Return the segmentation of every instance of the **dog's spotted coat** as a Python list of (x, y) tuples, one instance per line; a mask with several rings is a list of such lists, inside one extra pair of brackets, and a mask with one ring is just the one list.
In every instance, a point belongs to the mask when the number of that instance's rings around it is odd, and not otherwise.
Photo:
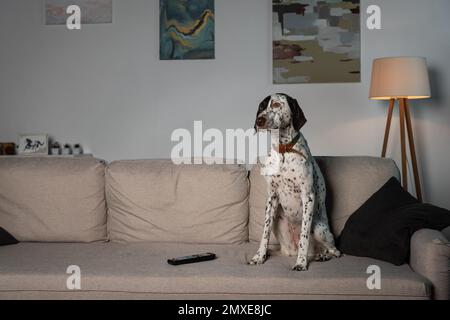
[[(268, 197), (266, 205), (264, 229), (260, 246), (255, 256), (251, 259), (250, 264), (255, 265), (263, 264), (268, 256), (268, 249), (269, 239), (272, 229), (280, 244), (282, 254), (290, 256), (297, 255), (297, 260), (293, 270), (303, 271), (308, 269), (308, 256), (312, 256), (317, 261), (324, 261), (340, 256), (340, 252), (336, 249), (333, 236), (329, 227), (325, 204), (326, 190), (324, 179), (317, 163), (311, 153), (305, 139), (299, 130), (307, 122), (296, 100), (284, 94), (276, 94), (266, 98), (259, 106), (255, 129), (279, 130), (279, 139), (281, 144), (289, 144), (298, 134), (300, 138), (293, 148), (299, 152), (290, 152), (282, 154), (277, 154), (269, 156), (263, 167), (268, 168), (275, 166), (277, 172), (266, 176), (268, 184)], [(283, 210), (278, 210), (279, 205)]]

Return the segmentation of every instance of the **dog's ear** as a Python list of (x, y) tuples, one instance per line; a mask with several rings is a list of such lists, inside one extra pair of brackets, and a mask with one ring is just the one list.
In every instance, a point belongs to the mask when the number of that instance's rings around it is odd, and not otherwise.
[(287, 100), (292, 114), (292, 120), (293, 126), (296, 131), (298, 131), (306, 124), (307, 120), (302, 110), (299, 105), (297, 100), (291, 97), (286, 95)]
[(271, 96), (267, 96), (259, 105), (255, 121), (255, 125), (254, 126), (255, 131), (257, 131), (257, 127), (256, 122), (260, 113), (266, 109), (271, 99)]

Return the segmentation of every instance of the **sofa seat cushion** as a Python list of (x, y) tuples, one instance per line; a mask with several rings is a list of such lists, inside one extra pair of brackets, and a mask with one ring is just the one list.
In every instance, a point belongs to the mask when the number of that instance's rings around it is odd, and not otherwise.
[[(32, 298), (42, 298), (53, 292), (52, 298), (57, 298), (59, 294), (65, 298), (70, 297), (71, 293), (83, 298), (83, 292), (87, 297), (106, 298), (119, 294), (129, 294), (130, 298), (142, 296), (168, 298), (190, 297), (241, 298), (265, 297), (276, 298), (354, 298), (399, 298), (427, 299), (430, 295), (430, 286), (428, 281), (412, 271), (408, 265), (398, 266), (368, 258), (348, 256), (321, 263), (312, 261), (308, 272), (295, 272), (290, 270), (296, 258), (274, 255), (261, 267), (248, 266), (247, 261), (255, 254), (256, 246), (252, 244), (234, 245), (196, 245), (164, 243), (155, 244), (143, 243), (43, 244), (35, 243), (21, 243), (15, 246), (0, 247), (0, 299), (12, 294), (20, 298), (20, 294), (33, 293)], [(219, 258), (209, 262), (179, 266), (171, 266), (165, 261), (169, 258), (203, 252), (215, 252)], [(81, 291), (69, 291), (65, 285), (69, 275), (65, 273), (69, 265), (78, 265), (81, 271)], [(381, 270), (381, 290), (369, 290), (365, 284), (369, 275), (365, 272), (370, 265), (378, 265)]]
[(135, 160), (133, 161), (117, 161), (110, 164), (107, 169), (106, 180), (106, 194), (108, 205), (108, 232), (110, 240), (120, 242), (137, 242), (141, 241), (216, 244), (238, 244), (248, 241), (248, 202), (249, 184), (245, 167), (236, 165), (175, 165), (169, 160)]

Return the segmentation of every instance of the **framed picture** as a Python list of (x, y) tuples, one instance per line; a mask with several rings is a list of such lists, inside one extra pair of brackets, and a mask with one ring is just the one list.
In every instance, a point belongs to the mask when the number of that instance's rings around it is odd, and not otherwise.
[(215, 59), (215, 4), (214, 0), (191, 1), (181, 0), (160, 0), (160, 60), (182, 60), (211, 59)]
[(49, 151), (48, 142), (48, 134), (23, 134), (19, 136), (18, 154), (23, 155), (29, 154), (42, 155), (48, 155), (48, 149)]
[(360, 40), (360, 0), (292, 0), (288, 1), (272, 0), (273, 4), (273, 84), (308, 83), (357, 83), (361, 81)]

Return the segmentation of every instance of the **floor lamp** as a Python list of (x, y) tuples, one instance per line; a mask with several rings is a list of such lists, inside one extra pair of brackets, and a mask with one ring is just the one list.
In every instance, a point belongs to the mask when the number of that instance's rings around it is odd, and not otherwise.
[(397, 102), (399, 106), (402, 170), (402, 184), (405, 190), (408, 190), (407, 160), (406, 141), (406, 130), (413, 170), (416, 193), (418, 200), (422, 202), (422, 194), (418, 167), (417, 162), (413, 131), (409, 106), (409, 100), (414, 99), (425, 99), (431, 97), (429, 80), (427, 68), (426, 59), (418, 57), (390, 57), (388, 58), (374, 59), (372, 70), (372, 78), (370, 92), (370, 99), (377, 100), (390, 100), (382, 152), (382, 157), (385, 157), (388, 143), (393, 111)]

